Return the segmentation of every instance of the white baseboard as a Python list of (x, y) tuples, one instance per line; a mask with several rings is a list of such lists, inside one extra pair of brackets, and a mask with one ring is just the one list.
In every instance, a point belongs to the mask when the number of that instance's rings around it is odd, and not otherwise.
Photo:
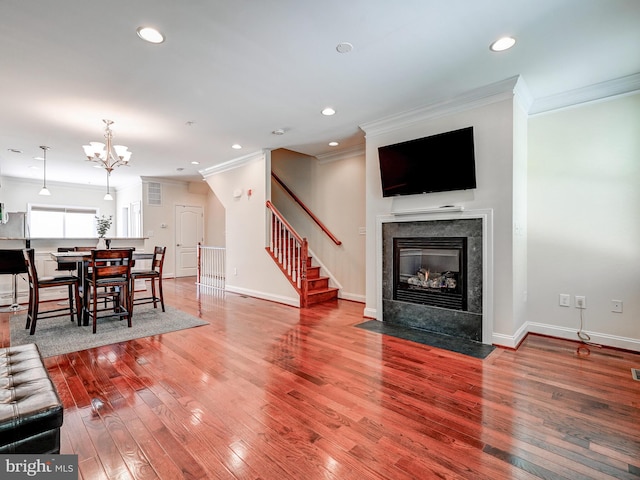
[(363, 314), (364, 317), (368, 318), (377, 319), (377, 309), (373, 308), (365, 308)]
[(493, 332), (492, 337), (492, 344), (504, 347), (509, 348), (515, 349), (522, 341), (526, 336), (528, 332), (527, 324), (523, 324), (518, 330), (515, 334), (511, 336)]
[(356, 302), (361, 303), (365, 303), (366, 299), (367, 298), (363, 295), (356, 294), (345, 292), (339, 291), (339, 298), (342, 299)]
[[(617, 336), (603, 333), (588, 331), (582, 331), (590, 337), (590, 343), (605, 346), (640, 352), (640, 340), (633, 338)], [(580, 341), (576, 330), (567, 328), (533, 322), (528, 322), (528, 332), (571, 340)]]
[(296, 307), (300, 307), (300, 302), (299, 298), (295, 297), (289, 297), (267, 294), (260, 291), (256, 291), (235, 286), (227, 284), (225, 287), (225, 291), (238, 294), (245, 295), (252, 297), (284, 304)]

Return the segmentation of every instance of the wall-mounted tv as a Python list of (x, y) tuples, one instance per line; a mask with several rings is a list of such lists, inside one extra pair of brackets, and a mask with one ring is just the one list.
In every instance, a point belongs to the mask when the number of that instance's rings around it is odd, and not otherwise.
[(476, 177), (473, 126), (461, 129), (378, 148), (383, 197), (471, 189), (476, 188)]

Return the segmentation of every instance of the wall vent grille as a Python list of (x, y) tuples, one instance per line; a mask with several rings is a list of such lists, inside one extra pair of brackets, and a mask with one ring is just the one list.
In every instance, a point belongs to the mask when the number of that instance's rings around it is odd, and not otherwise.
[(148, 205), (161, 206), (162, 204), (162, 193), (161, 184), (156, 182), (149, 182), (148, 185), (148, 196), (147, 194)]

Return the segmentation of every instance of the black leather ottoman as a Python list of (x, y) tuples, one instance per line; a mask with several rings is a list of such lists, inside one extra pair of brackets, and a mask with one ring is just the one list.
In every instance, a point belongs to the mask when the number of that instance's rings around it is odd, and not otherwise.
[(45, 367), (35, 343), (14, 347), (0, 348), (0, 453), (58, 454), (60, 450), (60, 428), (63, 422), (63, 406)]

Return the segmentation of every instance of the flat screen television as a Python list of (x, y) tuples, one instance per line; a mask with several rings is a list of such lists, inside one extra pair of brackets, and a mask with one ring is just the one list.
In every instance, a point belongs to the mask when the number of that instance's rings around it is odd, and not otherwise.
[(476, 177), (473, 126), (457, 130), (391, 145), (383, 146), (378, 148), (383, 197), (471, 189), (476, 188)]

